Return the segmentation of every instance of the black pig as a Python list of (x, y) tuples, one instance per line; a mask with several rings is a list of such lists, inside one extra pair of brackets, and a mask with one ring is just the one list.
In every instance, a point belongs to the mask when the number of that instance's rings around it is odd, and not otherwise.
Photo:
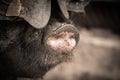
[[(0, 76), (2, 80), (6, 78), (10, 80), (9, 76), (14, 78), (17, 77), (33, 77), (31, 78), (42, 77), (49, 70), (58, 64), (62, 62), (68, 61), (70, 60), (72, 55), (71, 52), (75, 47), (77, 44), (79, 40), (79, 34), (77, 29), (73, 26), (69, 20), (69, 15), (67, 10), (67, 2), (66, 0), (62, 2), (59, 0), (31, 0), (27, 1), (23, 0), (1, 0), (0, 3), (2, 7), (0, 7), (0, 58)], [(72, 10), (69, 6), (68, 7), (68, 8)]]
[[(55, 66), (55, 65), (67, 60), (70, 56), (71, 55), (70, 52), (78, 42), (78, 34), (76, 28), (70, 25), (64, 26), (55, 26), (58, 25), (58, 24), (47, 27), (44, 29), (40, 30), (35, 29), (23, 21), (19, 22), (12, 22), (0, 21), (0, 72), (1, 70), (0, 74), (3, 75), (12, 75), (24, 77), (39, 77), (44, 75), (50, 68)], [(58, 42), (61, 41), (61, 43)], [(62, 46), (61, 44), (62, 42)], [(65, 41), (66, 40), (68, 41)]]

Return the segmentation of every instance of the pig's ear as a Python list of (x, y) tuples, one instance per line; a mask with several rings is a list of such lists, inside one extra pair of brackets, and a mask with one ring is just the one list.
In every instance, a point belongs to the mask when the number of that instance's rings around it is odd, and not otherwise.
[(20, 14), (20, 13), (22, 6), (20, 0), (14, 0), (9, 4), (6, 14), (6, 16), (19, 16)]
[(58, 4), (61, 10), (61, 11), (66, 18), (68, 19), (69, 17), (69, 15), (67, 7), (67, 0), (58, 0)]
[(10, 20), (10, 21), (14, 19), (12, 18), (11, 20), (11, 18), (6, 16), (6, 11), (8, 7), (9, 3), (10, 5), (11, 0), (0, 0), (0, 20)]
[(85, 12), (85, 6), (89, 4), (90, 0), (81, 0), (73, 1), (75, 0), (71, 0), (68, 2), (68, 6), (67, 4), (68, 11), (79, 12), (83, 12), (81, 13)]
[(34, 27), (39, 29), (45, 27), (47, 24), (49, 20), (51, 11), (51, 0), (13, 0), (10, 4), (7, 11), (6, 16), (17, 16), (21, 17), (27, 21), (28, 21), (28, 23), (32, 25)]

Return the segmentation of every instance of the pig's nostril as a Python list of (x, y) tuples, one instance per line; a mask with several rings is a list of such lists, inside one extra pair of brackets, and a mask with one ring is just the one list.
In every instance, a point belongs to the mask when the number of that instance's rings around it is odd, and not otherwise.
[(75, 34), (72, 32), (62, 32), (57, 35), (54, 35), (50, 36), (47, 40), (47, 45), (51, 47), (50, 48), (56, 51), (60, 51), (66, 53), (66, 52), (70, 52), (75, 46), (76, 45)]

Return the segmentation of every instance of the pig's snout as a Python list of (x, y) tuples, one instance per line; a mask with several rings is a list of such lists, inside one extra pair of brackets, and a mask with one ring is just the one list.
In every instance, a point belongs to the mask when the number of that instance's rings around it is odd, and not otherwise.
[(79, 37), (79, 34), (77, 30), (73, 25), (69, 24), (66, 24), (62, 25), (54, 31), (53, 32), (49, 37), (48, 37), (46, 42), (49, 47), (55, 51), (58, 51), (63, 53), (67, 53), (74, 49), (75, 46), (77, 45)]

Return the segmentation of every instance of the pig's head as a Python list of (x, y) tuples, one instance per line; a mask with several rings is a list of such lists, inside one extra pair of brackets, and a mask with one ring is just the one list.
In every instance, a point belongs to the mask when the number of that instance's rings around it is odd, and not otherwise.
[(49, 70), (54, 67), (58, 64), (62, 62), (68, 61), (70, 60), (72, 56), (71, 51), (74, 49), (78, 42), (79, 36), (79, 35), (76, 28), (73, 25), (64, 23), (59, 23), (55, 22), (54, 24), (50, 24), (43, 29), (36, 29), (29, 25), (28, 23), (24, 22), (10, 22), (2, 21), (0, 27), (0, 31), (1, 33), (0, 38), (1, 36), (0, 43), (0, 49), (1, 47), (0, 54), (0, 74), (7, 75), (11, 75), (23, 77), (41, 77)]
[[(6, 16), (4, 15), (3, 14), (2, 19), (7, 19), (7, 21), (0, 21), (0, 70), (0, 74), (3, 75), (7, 75), (23, 77), (41, 77), (49, 70), (54, 67), (58, 64), (62, 62), (68, 61), (70, 60), (72, 55), (71, 51), (74, 49), (77, 44), (79, 40), (79, 35), (78, 31), (75, 27), (69, 20), (69, 14), (67, 10), (67, 1), (65, 0), (17, 0), (13, 0), (11, 3), (11, 0), (8, 0), (10, 4), (9, 5), (7, 9)], [(13, 19), (16, 19), (12, 21), (9, 21)], [(13, 10), (10, 9), (14, 8), (13, 9)]]

